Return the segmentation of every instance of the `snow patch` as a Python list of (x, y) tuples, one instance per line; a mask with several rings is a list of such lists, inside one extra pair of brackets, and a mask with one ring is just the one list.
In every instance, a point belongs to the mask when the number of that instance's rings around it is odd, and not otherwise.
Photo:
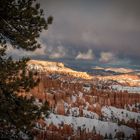
[(126, 126), (122, 125), (120, 126), (115, 123), (110, 122), (106, 122), (95, 119), (93, 119), (82, 117), (78, 117), (66, 116), (60, 115), (50, 114), (48, 118), (46, 118), (46, 121), (48, 125), (52, 123), (56, 126), (59, 127), (62, 123), (70, 125), (74, 128), (75, 132), (79, 129), (80, 127), (83, 131), (85, 128), (86, 132), (92, 132), (95, 127), (96, 132), (101, 134), (101, 135), (105, 136), (105, 134), (109, 134), (108, 135), (111, 133), (113, 137), (115, 136), (116, 132), (120, 132), (121, 131), (125, 133), (125, 136), (130, 136), (135, 133), (135, 130)]

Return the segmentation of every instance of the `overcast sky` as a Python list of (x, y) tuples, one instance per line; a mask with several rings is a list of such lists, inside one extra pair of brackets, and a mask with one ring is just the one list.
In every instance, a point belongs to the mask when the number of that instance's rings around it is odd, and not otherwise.
[(40, 2), (43, 9), (46, 17), (50, 15), (54, 16), (54, 21), (47, 31), (43, 32), (40, 40), (42, 44), (42, 49), (35, 52), (35, 55), (42, 55), (47, 57), (45, 58), (56, 59), (63, 58), (68, 59), (79, 60), (77, 59), (86, 60), (92, 60), (101, 63), (134, 63), (139, 65), (140, 55), (140, 0), (37, 0)]

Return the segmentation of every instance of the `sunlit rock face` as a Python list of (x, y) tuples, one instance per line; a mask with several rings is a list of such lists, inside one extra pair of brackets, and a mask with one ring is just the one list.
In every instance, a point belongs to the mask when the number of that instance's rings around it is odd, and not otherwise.
[(63, 63), (55, 62), (42, 61), (34, 60), (30, 60), (28, 63), (28, 68), (34, 70), (41, 72), (46, 72), (55, 73), (66, 74), (70, 76), (73, 76), (79, 78), (88, 79), (92, 79), (93, 77), (89, 75), (85, 72), (78, 72), (66, 67), (65, 67)]
[(138, 75), (132, 74), (119, 74), (121, 75), (109, 76), (99, 76), (97, 77), (101, 80), (107, 80), (105, 81), (109, 80), (113, 80), (116, 81), (121, 84), (131, 86), (140, 86), (140, 77)]
[[(34, 96), (42, 102), (48, 101), (50, 108), (51, 112), (48, 118), (45, 119), (42, 126), (44, 129), (43, 134), (41, 131), (37, 138), (40, 139), (44, 138), (44, 136), (49, 139), (53, 139), (59, 137), (59, 139), (68, 139), (66, 138), (83, 140), (90, 139), (95, 139), (99, 140), (104, 139), (106, 135), (112, 137), (112, 139), (121, 134), (125, 135), (126, 139), (131, 139), (135, 136), (139, 136), (138, 128), (140, 128), (140, 91), (138, 87), (139, 84), (138, 80), (140, 80), (137, 75), (127, 74), (122, 74), (114, 76), (107, 76), (109, 77), (101, 76), (91, 76), (86, 73), (75, 71), (71, 69), (67, 68), (61, 63), (54, 62), (38, 61), (33, 60), (28, 63), (30, 70), (37, 70), (39, 73), (40, 81), (39, 85), (30, 91), (30, 95)], [(137, 80), (137, 83), (133, 84), (138, 88), (137, 91), (131, 89), (133, 85), (132, 83)], [(122, 90), (126, 88), (128, 90)], [(44, 123), (46, 124), (44, 127)]]
[(34, 60), (30, 60), (28, 63), (29, 68), (34, 70), (41, 71), (43, 72), (48, 70), (51, 71), (55, 71), (64, 70), (64, 64), (62, 63), (54, 62), (42, 61)]

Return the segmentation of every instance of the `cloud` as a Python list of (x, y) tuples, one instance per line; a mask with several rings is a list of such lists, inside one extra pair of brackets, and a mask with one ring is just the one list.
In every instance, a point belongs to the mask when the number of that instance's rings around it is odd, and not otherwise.
[(117, 59), (115, 55), (111, 52), (102, 52), (100, 53), (100, 57), (99, 61), (102, 62), (108, 63), (109, 62), (113, 61)]
[(60, 2), (51, 0), (47, 1), (45, 0), (41, 0), (42, 5), (47, 16), (51, 14), (54, 17), (54, 21), (50, 29), (50, 25), (47, 32), (48, 33), (44, 37), (47, 42), (51, 40), (55, 42), (58, 40), (65, 43), (65, 47), (68, 47), (70, 45), (79, 48), (79, 52), (82, 52), (82, 48), (88, 47), (95, 50), (95, 54), (97, 49), (97, 51), (106, 51), (104, 50), (112, 51), (116, 51), (123, 56), (124, 52), (128, 55), (130, 59), (136, 56), (140, 58), (139, 51), (140, 53), (140, 46), (139, 48), (140, 40), (139, 38), (140, 34), (140, 17), (138, 13), (140, 13), (140, 7), (139, 9), (140, 0), (135, 0), (133, 3), (132, 0), (123, 0), (112, 1), (108, 0), (104, 1), (89, 0), (85, 1), (81, 0), (73, 1), (75, 0), (67, 1), (61, 0)]
[[(22, 53), (22, 51), (15, 53), (20, 56), (24, 54), (29, 55), (42, 55), (40, 54), (46, 55), (46, 58), (50, 57), (51, 58), (61, 58), (63, 57), (72, 59), (73, 58), (75, 59), (92, 58), (92, 54), (91, 57), (87, 57), (83, 56), (83, 53), (86, 48), (94, 50), (94, 54), (98, 56), (99, 52), (103, 52), (105, 51), (118, 53), (119, 56), (108, 54), (102, 53), (100, 57), (97, 61), (104, 62), (108, 61), (108, 63), (111, 62), (111, 57), (115, 59), (114, 61), (118, 61), (119, 58), (124, 59), (130, 59), (135, 63), (140, 64), (139, 60), (140, 58), (140, 38), (139, 40), (140, 32), (140, 15), (139, 17), (140, 10), (139, 6), (140, 4), (140, 0), (135, 0), (133, 3), (132, 0), (122, 0), (112, 1), (108, 0), (104, 1), (90, 0), (85, 1), (83, 0), (76, 0), (78, 1), (73, 0), (69, 1), (65, 0), (56, 1), (58, 0), (38, 0), (44, 10), (46, 17), (50, 16), (51, 14), (54, 18), (53, 24), (49, 26), (47, 31), (44, 31), (40, 37), (43, 41), (43, 45), (48, 49), (39, 49), (35, 52), (26, 52)], [(59, 47), (58, 41), (63, 42), (63, 48)]]
[(79, 52), (75, 59), (79, 59), (90, 60), (94, 59), (94, 55), (92, 50), (90, 49), (85, 53)]
[(125, 57), (126, 58), (121, 58), (115, 54), (111, 52), (101, 52), (100, 55), (99, 62), (108, 64), (114, 66), (112, 65), (117, 66), (123, 66), (130, 65), (131, 64), (131, 60), (130, 59)]
[(54, 59), (62, 58), (66, 56), (66, 49), (61, 45), (57, 46), (54, 50), (54, 48), (51, 49), (49, 53), (51, 53), (47, 55), (49, 55), (49, 58)]
[(40, 40), (38, 40), (39, 44), (40, 42), (41, 48), (38, 48), (34, 51), (26, 51), (22, 49), (14, 49), (9, 43), (6, 51), (8, 55), (15, 57), (16, 56), (21, 57), (25, 57), (23, 56), (27, 57), (36, 56), (46, 55), (46, 51), (47, 45), (45, 44)]
[(83, 42), (88, 43), (96, 44), (97, 45), (101, 45), (100, 39), (99, 38), (96, 32), (95, 31), (91, 32), (90, 30), (86, 30), (88, 31), (83, 31), (85, 32), (81, 33), (82, 34), (82, 38)]

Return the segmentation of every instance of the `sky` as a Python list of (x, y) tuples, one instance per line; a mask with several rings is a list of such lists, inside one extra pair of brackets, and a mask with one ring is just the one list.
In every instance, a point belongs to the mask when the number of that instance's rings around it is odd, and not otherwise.
[(54, 18), (53, 24), (49, 26), (48, 30), (43, 32), (39, 40), (43, 48), (37, 50), (33, 53), (31, 52), (27, 53), (23, 53), (23, 55), (28, 55), (34, 58), (46, 59), (55, 60), (53, 61), (62, 60), (70, 60), (74, 62), (77, 61), (86, 61), (92, 64), (114, 64), (122, 66), (125, 65), (140, 65), (140, 7), (140, 0), (38, 0), (44, 10), (45, 15), (46, 19), (51, 14)]

